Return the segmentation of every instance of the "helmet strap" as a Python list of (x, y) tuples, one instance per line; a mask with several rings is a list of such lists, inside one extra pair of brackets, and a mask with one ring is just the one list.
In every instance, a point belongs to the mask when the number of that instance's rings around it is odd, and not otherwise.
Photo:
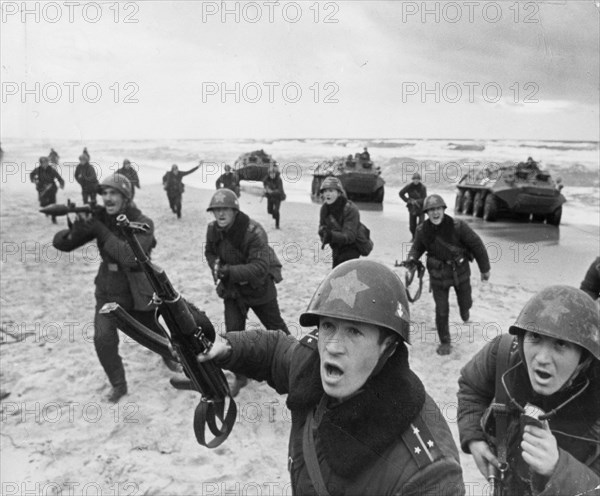
[(388, 343), (386, 347), (380, 357), (377, 363), (369, 377), (370, 378), (375, 376), (379, 374), (379, 373), (385, 365), (390, 357), (394, 354), (397, 348), (398, 344), (398, 340), (394, 340), (393, 342)]

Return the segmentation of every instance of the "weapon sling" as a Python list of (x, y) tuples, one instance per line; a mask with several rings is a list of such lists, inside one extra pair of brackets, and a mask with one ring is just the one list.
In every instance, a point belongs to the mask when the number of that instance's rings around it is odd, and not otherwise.
[(324, 397), (316, 408), (309, 411), (307, 415), (303, 431), (303, 439), (302, 448), (304, 459), (308, 473), (314, 488), (318, 496), (330, 496), (328, 491), (319, 465), (314, 438), (313, 428), (314, 424), (314, 415), (323, 407)]
[[(422, 293), (423, 283), (423, 279), (426, 268), (420, 260), (411, 260), (413, 266), (405, 261), (398, 263), (396, 260), (395, 267), (403, 267), (407, 269), (405, 276), (405, 285), (406, 295), (409, 302), (412, 303), (416, 302), (420, 297)], [(419, 285), (417, 290), (412, 297), (408, 289), (414, 279), (416, 273), (419, 280)]]

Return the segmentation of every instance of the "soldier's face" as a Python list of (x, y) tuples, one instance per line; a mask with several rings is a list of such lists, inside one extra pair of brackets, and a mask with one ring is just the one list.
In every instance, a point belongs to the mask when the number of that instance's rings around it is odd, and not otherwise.
[(582, 349), (576, 344), (527, 331), (523, 341), (523, 349), (529, 378), (533, 389), (536, 393), (547, 396), (559, 391), (564, 384), (571, 378), (580, 360)]
[(444, 212), (444, 208), (442, 207), (435, 207), (437, 208), (432, 208), (427, 211), (428, 216), (430, 221), (435, 225), (438, 225), (442, 223)]
[(107, 214), (112, 215), (116, 215), (120, 213), (124, 209), (126, 204), (126, 200), (124, 196), (117, 190), (113, 188), (109, 187), (104, 187), (101, 194), (103, 201)]
[(412, 180), (412, 182), (415, 186), (416, 185), (420, 184), (421, 180), (416, 178)]
[(379, 344), (380, 330), (374, 325), (347, 320), (328, 317), (321, 317), (319, 323), (318, 349), (320, 358), (320, 371), (321, 379), (324, 390), (329, 396), (342, 401), (355, 393), (363, 386), (375, 367), (387, 344), (386, 340)]
[(338, 197), (340, 193), (337, 189), (329, 188), (325, 189), (322, 192), (324, 200), (326, 204), (331, 204), (335, 202)]
[(232, 224), (235, 217), (235, 210), (231, 208), (214, 208), (212, 211), (218, 226), (221, 228), (225, 228)]

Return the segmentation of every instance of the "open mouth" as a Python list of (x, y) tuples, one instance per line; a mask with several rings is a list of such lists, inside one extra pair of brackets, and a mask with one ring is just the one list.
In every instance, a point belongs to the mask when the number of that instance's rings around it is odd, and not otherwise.
[(543, 381), (547, 381), (548, 380), (552, 377), (551, 374), (548, 373), (544, 371), (538, 370), (536, 370), (535, 373), (537, 377)]
[(331, 378), (337, 378), (341, 377), (344, 373), (342, 369), (334, 364), (326, 363), (324, 365), (327, 376)]

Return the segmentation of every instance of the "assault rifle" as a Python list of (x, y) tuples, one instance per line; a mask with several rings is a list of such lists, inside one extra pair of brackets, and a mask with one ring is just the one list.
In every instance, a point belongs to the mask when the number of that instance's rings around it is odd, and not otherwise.
[[(156, 313), (157, 324), (162, 330), (165, 337), (158, 335), (134, 319), (118, 303), (107, 303), (99, 312), (113, 315), (122, 331), (147, 348), (167, 358), (172, 358), (171, 348), (175, 352), (194, 390), (203, 395), (195, 411), (194, 430), (198, 443), (209, 448), (217, 447), (228, 437), (235, 422), (237, 411), (236, 405), (232, 398), (227, 381), (222, 370), (211, 361), (199, 364), (195, 358), (199, 354), (208, 351), (212, 346), (214, 336), (209, 336), (194, 317), (194, 307), (190, 304), (175, 290), (163, 269), (153, 264), (142, 248), (135, 233), (148, 231), (149, 225), (141, 223), (130, 222), (125, 215), (118, 215), (117, 223), (154, 290), (154, 302), (157, 306)], [(215, 437), (208, 443), (205, 437), (205, 423)], [(164, 319), (168, 332), (158, 323), (159, 315)], [(225, 414), (225, 401), (229, 398), (228, 410)], [(221, 428), (216, 424), (218, 418)]]
[(79, 213), (95, 214), (95, 213), (104, 208), (95, 204), (86, 204), (82, 206), (77, 207), (75, 203), (73, 203), (68, 200), (66, 205), (62, 204), (52, 204), (47, 206), (40, 209), (40, 212), (49, 215), (57, 217), (58, 216), (63, 216), (72, 213), (78, 214)]

